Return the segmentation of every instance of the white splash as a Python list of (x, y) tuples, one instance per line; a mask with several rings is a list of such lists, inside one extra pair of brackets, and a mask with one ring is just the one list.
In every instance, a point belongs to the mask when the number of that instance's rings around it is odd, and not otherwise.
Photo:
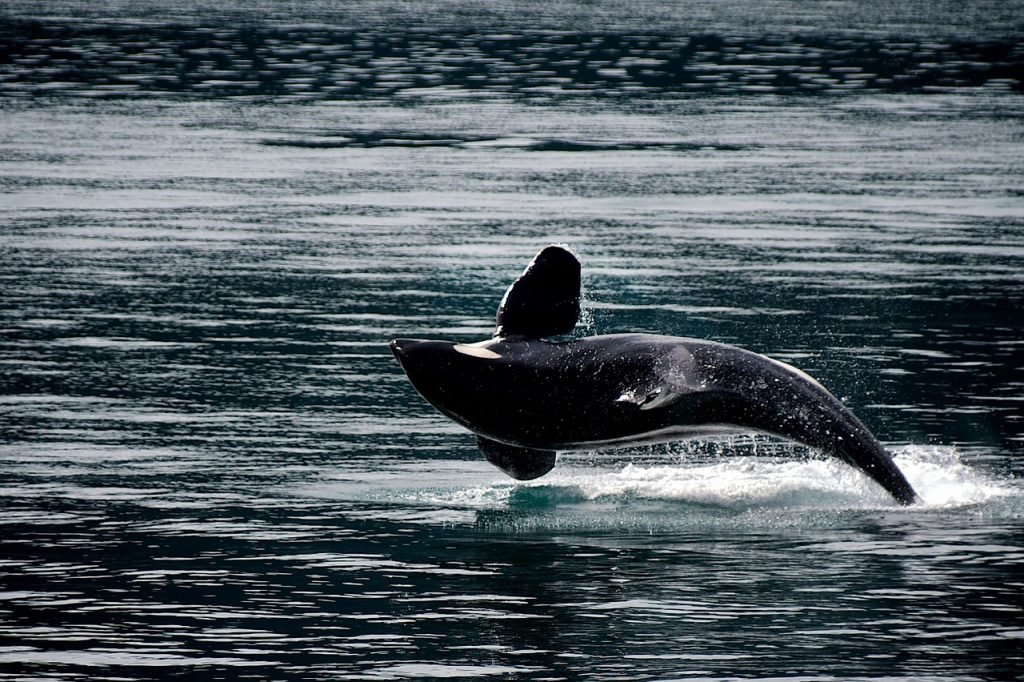
[(894, 460), (923, 500), (926, 507), (948, 508), (984, 503), (1000, 498), (1022, 494), (1021, 482), (1010, 479), (1000, 480), (962, 461), (960, 453), (954, 447), (910, 445), (896, 449)]
[[(742, 456), (721, 458), (708, 462), (648, 466), (629, 464), (619, 471), (566, 467), (528, 485), (573, 488), (585, 500), (631, 499), (673, 501), (735, 508), (767, 507), (808, 508), (868, 508), (893, 507), (894, 503), (889, 495), (866, 475), (835, 459), (782, 459), (775, 457)], [(1001, 481), (963, 462), (958, 452), (952, 447), (910, 445), (897, 449), (893, 458), (925, 503), (915, 508), (947, 508), (984, 503), (997, 498), (1021, 492), (1012, 480)]]
[(728, 519), (743, 519), (743, 523), (810, 523), (823, 514), (869, 511), (916, 514), (981, 507), (997, 513), (1018, 514), (1024, 504), (1024, 485), (1018, 479), (998, 476), (964, 460), (954, 447), (911, 445), (896, 448), (894, 459), (923, 500), (923, 504), (903, 507), (867, 475), (834, 458), (796, 456), (807, 451), (778, 444), (727, 440), (743, 455), (721, 454), (721, 449), (693, 448), (641, 454), (624, 466), (615, 466), (610, 456), (577, 454), (564, 456), (551, 474), (530, 482), (514, 482), (482, 461), (395, 462), (394, 468), (357, 477), (350, 471), (290, 493), (341, 500), (357, 500), (396, 505), (388, 511), (376, 506), (369, 514), (400, 518), (405, 522), (458, 524), (479, 522), (478, 514), (513, 512), (515, 523), (581, 527), (631, 526), (672, 527), (680, 524), (729, 523)]

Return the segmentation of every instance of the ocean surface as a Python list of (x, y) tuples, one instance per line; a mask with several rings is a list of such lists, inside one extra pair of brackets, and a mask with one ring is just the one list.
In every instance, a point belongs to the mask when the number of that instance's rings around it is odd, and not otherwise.
[[(1024, 669), (1024, 2), (992, 2), (446, 2), (26, 2), (0, 2), (0, 680), (405, 680), (1022, 680)], [(583, 261), (586, 307), (577, 335), (641, 330), (739, 344), (802, 368), (838, 395), (887, 445), (925, 502), (903, 509), (861, 473), (804, 447), (754, 435), (597, 453), (563, 453), (551, 475), (519, 484), (484, 462), (471, 435), (433, 411), (408, 384), (386, 343), (397, 336), (473, 341), (489, 337), (503, 291), (542, 246), (567, 243)]]

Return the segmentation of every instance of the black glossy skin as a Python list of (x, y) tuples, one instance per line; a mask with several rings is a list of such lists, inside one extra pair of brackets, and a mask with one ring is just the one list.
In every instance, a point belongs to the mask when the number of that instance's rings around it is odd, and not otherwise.
[(477, 434), (508, 445), (545, 450), (597, 449), (704, 436), (717, 433), (758, 431), (800, 442), (838, 457), (868, 474), (904, 505), (918, 500), (916, 494), (876, 438), (840, 401), (810, 377), (792, 367), (743, 349), (707, 341), (641, 334), (595, 336), (562, 343), (512, 337), (498, 338), (467, 352), (498, 356), (482, 358), (459, 351), (452, 342), (397, 339), (390, 346), (417, 390), (436, 409)]

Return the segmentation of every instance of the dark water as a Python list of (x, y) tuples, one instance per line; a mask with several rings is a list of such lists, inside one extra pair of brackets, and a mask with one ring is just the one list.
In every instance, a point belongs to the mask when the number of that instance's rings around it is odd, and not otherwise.
[[(1014, 680), (1024, 675), (1024, 315), (1024, 168), (1022, 6), (1018, 3), (694, 3), (683, 10), (670, 3), (497, 3), (263, 3), (0, 4), (0, 666), (0, 679), (289, 679)], [(394, 336), (485, 339), (503, 290), (541, 246), (568, 242), (584, 261), (587, 308), (581, 334), (646, 330), (736, 343), (800, 366), (832, 389), (886, 442), (926, 503), (904, 510), (855, 470), (792, 445), (753, 436), (562, 458), (551, 476), (517, 485), (483, 462), (469, 435), (432, 412), (407, 383), (385, 345)]]

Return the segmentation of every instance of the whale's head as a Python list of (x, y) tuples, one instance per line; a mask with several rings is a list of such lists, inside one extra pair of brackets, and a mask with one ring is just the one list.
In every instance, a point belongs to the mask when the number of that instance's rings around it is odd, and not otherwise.
[(453, 349), (454, 343), (434, 340), (400, 338), (390, 341), (390, 349), (402, 367), (413, 386), (433, 403), (424, 391), (440, 395), (443, 391), (442, 378), (454, 369), (453, 365), (457, 360)]
[[(517, 436), (529, 437), (529, 428), (521, 423), (522, 410), (515, 406), (523, 400), (509, 389), (524, 372), (514, 359), (515, 352), (505, 339), (499, 338), (472, 344), (460, 344), (444, 341), (413, 339), (396, 339), (390, 342), (390, 348), (416, 390), (437, 410), (477, 434), (477, 443), (487, 460), (517, 480), (529, 480), (544, 475), (554, 467), (557, 458), (554, 451), (513, 445)], [(509, 443), (492, 439), (497, 434), (505, 434)]]
[[(476, 343), (463, 344), (446, 341), (414, 339), (394, 339), (389, 345), (416, 390), (434, 407), (447, 416), (479, 434), (492, 434), (503, 429), (508, 419), (507, 406), (522, 403), (524, 375), (537, 379), (537, 372), (523, 371), (516, 358), (529, 343), (547, 337), (567, 334), (573, 330), (579, 317), (581, 293), (580, 263), (573, 254), (561, 246), (549, 246), (536, 255), (523, 272), (508, 288), (497, 310), (493, 338)], [(551, 349), (547, 344), (536, 344), (530, 348)]]
[(465, 425), (473, 421), (472, 415), (478, 412), (482, 401), (486, 401), (488, 390), (493, 386), (494, 374), (505, 358), (493, 349), (501, 347), (497, 342), (483, 342), (479, 344), (461, 344), (448, 341), (401, 338), (390, 341), (390, 348), (414, 387), (430, 404), (444, 414)]

